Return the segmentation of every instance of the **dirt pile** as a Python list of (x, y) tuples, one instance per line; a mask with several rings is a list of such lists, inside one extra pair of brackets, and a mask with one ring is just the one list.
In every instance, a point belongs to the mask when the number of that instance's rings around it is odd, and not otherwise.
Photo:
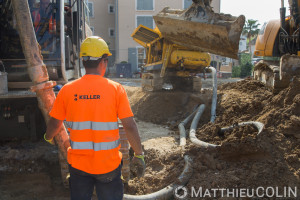
[(256, 128), (251, 125), (239, 126), (234, 127), (233, 130), (228, 130), (223, 133), (221, 131), (221, 127), (212, 123), (208, 123), (197, 130), (197, 135), (198, 139), (199, 139), (206, 142), (219, 145), (224, 145), (225, 143), (229, 143), (231, 142), (236, 143), (236, 141), (242, 141), (246, 140), (250, 138), (256, 138), (256, 136), (258, 132)]
[[(151, 127), (149, 131), (141, 131), (145, 150), (147, 167), (145, 177), (131, 179), (125, 189), (127, 194), (145, 194), (157, 191), (176, 181), (183, 169), (184, 163), (182, 155), (186, 154), (192, 156), (194, 172), (187, 186), (189, 191), (192, 186), (196, 188), (202, 187), (202, 191), (213, 188), (236, 188), (279, 187), (281, 195), (282, 187), (298, 187), (297, 195), (300, 196), (300, 79), (294, 79), (290, 86), (275, 96), (259, 82), (252, 80), (245, 80), (234, 83), (225, 84), (219, 87), (218, 96), (217, 117), (215, 123), (208, 123), (210, 118), (211, 90), (206, 90), (198, 94), (165, 91), (156, 93), (143, 92), (140, 88), (124, 86), (128, 94), (136, 118), (140, 120), (176, 127), (176, 131), (170, 131), (168, 136), (152, 139), (148, 138), (157, 137), (161, 134), (152, 133), (153, 130), (168, 134), (160, 127), (141, 125), (146, 129)], [(33, 144), (29, 142), (0, 143), (0, 198), (9, 199), (34, 199), (68, 199), (68, 192), (64, 190), (61, 182), (57, 154), (57, 148), (50, 146), (44, 142)], [(178, 147), (179, 135), (176, 125), (181, 121), (198, 105), (203, 103), (207, 105), (199, 123), (196, 135), (201, 140), (222, 146), (213, 150), (204, 150), (191, 144), (189, 140), (184, 152)], [(230, 131), (220, 134), (220, 128), (230, 126), (234, 124), (251, 120), (264, 123), (265, 128), (258, 136), (256, 129), (251, 126), (237, 127)], [(35, 186), (30, 188), (14, 185), (19, 182), (26, 182), (25, 185), (40, 185), (44, 184), (47, 189), (51, 188), (48, 195), (41, 186), (40, 192), (34, 191)]]
[(274, 95), (265, 88), (260, 82), (247, 80), (235, 83), (225, 84), (220, 87), (220, 97), (217, 112), (218, 117), (216, 120), (216, 124), (223, 125), (233, 124), (237, 122), (253, 120), (251, 121), (259, 121), (265, 124), (265, 128), (274, 127), (280, 132), (286, 135), (293, 135), (298, 138), (300, 138), (299, 132), (300, 124), (300, 80), (295, 78), (289, 87), (283, 90), (278, 95)]
[(180, 149), (174, 138), (170, 137), (161, 137), (159, 138), (151, 139), (143, 143), (145, 150), (145, 161), (147, 164), (145, 173), (144, 177), (140, 178), (135, 178), (131, 179), (125, 187), (125, 193), (130, 194), (145, 194), (160, 190), (175, 181), (182, 171), (184, 167), (184, 160), (181, 158)]
[[(190, 180), (188, 186), (202, 187), (203, 189), (218, 188), (256, 188), (261, 186), (268, 187), (268, 186), (284, 188), (289, 186), (293, 188), (297, 186), (299, 195), (300, 181), (300, 145), (299, 141), (300, 131), (300, 106), (299, 102), (300, 92), (300, 80), (295, 78), (288, 88), (275, 95), (268, 91), (261, 83), (251, 80), (245, 80), (240, 82), (227, 84), (220, 87), (219, 95), (220, 97), (217, 112), (217, 118), (215, 124), (206, 124), (198, 128), (197, 135), (201, 140), (222, 145), (215, 151), (198, 153), (197, 147), (191, 146), (188, 154), (194, 155), (195, 165), (194, 178)], [(257, 136), (257, 132), (253, 127), (249, 126), (236, 128), (232, 131), (223, 135), (217, 135), (219, 128), (231, 125), (239, 122), (250, 121), (259, 121), (265, 124), (265, 128), (261, 134)], [(205, 160), (211, 160), (207, 163)]]
[[(196, 94), (181, 92), (164, 91), (158, 92), (145, 92), (140, 88), (133, 87), (129, 87), (125, 86), (125, 88), (129, 98), (131, 106), (136, 118), (143, 121), (150, 122), (157, 124), (161, 124), (173, 126), (177, 125), (182, 119), (195, 109), (196, 106), (203, 103), (208, 105), (211, 101), (211, 90), (203, 90), (202, 93)], [(209, 112), (208, 109), (206, 114), (204, 115), (209, 117)]]
[[(294, 79), (290, 86), (276, 95), (274, 95), (258, 81), (250, 80), (245, 80), (234, 83), (225, 84), (219, 87), (218, 96), (217, 117), (215, 123), (207, 123), (209, 118), (210, 109), (206, 109), (206, 114), (204, 113), (197, 130), (197, 137), (202, 140), (208, 142), (221, 145), (221, 147), (214, 150), (202, 150), (189, 143), (185, 153), (193, 157), (194, 163), (194, 174), (187, 187), (202, 187), (203, 190), (213, 188), (256, 188), (261, 186), (266, 187), (280, 187), (279, 192), (285, 187), (298, 187), (298, 196), (300, 192), (300, 98), (300, 79)], [(133, 111), (142, 112), (135, 116), (139, 117), (143, 113), (143, 117), (153, 119), (159, 116), (161, 121), (167, 122), (168, 117), (165, 113), (170, 104), (170, 109), (174, 109), (173, 105), (179, 107), (183, 107), (176, 97), (177, 94), (149, 94), (138, 91), (142, 95), (140, 101), (137, 101), (138, 93), (135, 93), (135, 100), (131, 102), (136, 104)], [(264, 123), (265, 127), (262, 133), (257, 136), (257, 131), (252, 125), (236, 128), (221, 135), (219, 133), (220, 128), (230, 126), (236, 123), (244, 122), (246, 121), (258, 121)], [(142, 180), (140, 188), (145, 187), (150, 184), (150, 188), (139, 190), (131, 189), (139, 194), (143, 194), (156, 191), (159, 188), (152, 185), (148, 182)], [(171, 173), (168, 175), (164, 175), (165, 179), (160, 179), (161, 183), (160, 186), (169, 184), (170, 180), (169, 178), (174, 176), (173, 170), (180, 169), (175, 165), (170, 167), (163, 173)], [(150, 161), (150, 164), (157, 162), (167, 163), (169, 161), (163, 156), (159, 156)], [(183, 115), (177, 114), (178, 120), (183, 120)], [(191, 105), (187, 99), (183, 105)], [(172, 154), (179, 160), (183, 160), (182, 158)], [(197, 104), (204, 103), (194, 101), (193, 104)], [(170, 116), (176, 115), (173, 110), (169, 110), (175, 114)], [(155, 109), (157, 104), (159, 109)], [(181, 152), (177, 152), (178, 156)]]

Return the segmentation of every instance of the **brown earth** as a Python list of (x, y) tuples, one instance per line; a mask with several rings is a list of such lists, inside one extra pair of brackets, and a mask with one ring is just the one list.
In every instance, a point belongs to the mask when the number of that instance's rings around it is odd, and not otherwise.
[[(126, 187), (127, 194), (145, 194), (160, 190), (176, 180), (183, 168), (184, 164), (182, 155), (187, 154), (193, 158), (193, 166), (194, 172), (187, 187), (218, 188), (251, 188), (273, 186), (282, 187), (286, 186), (297, 187), (299, 197), (300, 176), (300, 79), (294, 79), (289, 88), (282, 91), (275, 96), (259, 82), (251, 80), (245, 80), (234, 83), (225, 84), (219, 87), (218, 96), (217, 117), (215, 123), (209, 123), (210, 115), (211, 90), (205, 90), (197, 94), (167, 91), (155, 93), (143, 92), (140, 88), (125, 86), (137, 121), (142, 124), (140, 129), (146, 154), (146, 161), (147, 165), (145, 177), (131, 179)], [(0, 199), (69, 199), (67, 190), (63, 189), (60, 177), (56, 148), (43, 143), (32, 144), (27, 142), (0, 143)], [(177, 125), (202, 102), (207, 106), (199, 123), (196, 136), (203, 141), (222, 145), (217, 150), (202, 150), (189, 142), (183, 152), (178, 146), (179, 136)], [(233, 124), (252, 120), (264, 123), (265, 127), (262, 133), (257, 136), (257, 130), (251, 126), (240, 127), (221, 135), (217, 134), (219, 129)], [(151, 122), (162, 126), (148, 124), (141, 121)], [(169, 127), (171, 130), (167, 131), (162, 127)], [(186, 126), (187, 130), (190, 124)]]
[[(136, 118), (143, 121), (150, 122), (157, 124), (168, 125), (172, 127), (178, 124), (182, 120), (200, 104), (205, 104), (209, 105), (211, 96), (211, 90), (204, 90), (200, 93), (194, 93), (166, 91), (156, 92), (145, 92), (140, 88), (124, 86), (129, 98), (131, 106)], [(209, 118), (209, 110), (203, 114)]]
[(69, 192), (65, 189), (61, 180), (60, 171), (60, 167), (58, 163), (58, 155), (57, 148), (42, 141), (35, 143), (23, 140), (25, 141), (20, 141), (0, 142), (0, 200), (30, 200), (37, 199), (50, 200), (54, 199), (61, 200), (65, 200), (69, 199)]
[[(217, 117), (215, 123), (209, 123), (209, 109), (204, 113), (197, 130), (197, 137), (204, 141), (222, 145), (217, 150), (201, 150), (188, 142), (185, 154), (192, 156), (194, 164), (194, 174), (186, 187), (200, 187), (204, 189), (217, 188), (256, 188), (260, 186), (266, 187), (270, 186), (282, 188), (287, 187), (297, 187), (299, 196), (300, 192), (300, 150), (299, 146), (300, 136), (300, 79), (294, 79), (289, 88), (282, 91), (275, 96), (259, 82), (252, 80), (245, 80), (238, 82), (225, 84), (219, 87), (218, 98)], [(151, 94), (138, 90), (134, 93), (128, 92), (130, 99), (137, 117), (142, 113), (144, 118), (154, 122), (164, 124), (172, 119), (174, 124), (178, 124), (188, 114), (181, 111), (183, 110), (191, 112), (196, 105), (207, 102), (208, 101), (196, 101), (202, 98), (200, 93), (193, 101), (181, 101), (192, 96), (183, 93)], [(140, 194), (145, 194), (159, 190), (176, 180), (183, 168), (183, 160), (181, 156), (181, 151), (165, 154), (148, 157), (148, 174), (153, 174), (151, 178), (147, 176), (134, 182), (130, 182), (131, 186), (130, 191)], [(217, 134), (219, 129), (237, 123), (247, 121), (258, 121), (265, 124), (263, 132), (257, 136), (257, 130), (250, 125), (233, 129), (233, 130), (222, 135)], [(163, 175), (154, 173), (150, 170), (156, 162), (164, 166)], [(169, 160), (176, 158), (175, 166), (170, 165)], [(152, 152), (150, 148), (147, 152)], [(177, 160), (181, 160), (180, 165)]]
[(157, 191), (170, 184), (174, 182), (183, 169), (184, 163), (183, 159), (181, 158), (180, 149), (178, 145), (173, 137), (161, 137), (159, 138), (151, 139), (143, 143), (145, 151), (145, 161), (147, 165), (144, 177), (140, 178), (133, 178), (126, 184), (125, 191), (128, 194), (141, 194), (150, 193), (154, 191)]
[[(220, 97), (217, 113), (218, 116), (215, 124), (207, 124), (199, 128), (197, 132), (200, 137), (206, 130), (205, 135), (216, 135), (212, 138), (211, 142), (219, 141), (222, 147), (213, 152), (203, 152), (193, 158), (197, 160), (194, 175), (196, 176), (189, 182), (188, 186), (201, 186), (205, 188), (256, 188), (260, 186), (276, 186), (280, 187), (289, 186), (293, 187), (297, 186), (299, 196), (300, 180), (300, 150), (299, 145), (300, 127), (300, 105), (299, 101), (300, 93), (300, 79), (294, 79), (289, 88), (282, 91), (278, 95), (273, 95), (259, 82), (248, 80), (224, 85), (220, 87)], [(240, 128), (233, 131), (230, 135), (226, 135), (222, 138), (215, 134), (216, 127), (222, 127), (249, 120), (255, 121), (259, 121), (265, 124), (265, 129), (258, 137), (252, 127)], [(191, 147), (190, 154), (195, 155), (197, 147)], [(207, 156), (210, 158), (208, 163), (204, 160)], [(202, 139), (206, 140), (206, 138), (202, 136)]]

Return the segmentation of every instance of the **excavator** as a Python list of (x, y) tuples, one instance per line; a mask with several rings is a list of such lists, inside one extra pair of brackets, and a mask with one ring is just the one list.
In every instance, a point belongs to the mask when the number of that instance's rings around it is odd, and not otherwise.
[(162, 89), (165, 84), (171, 85), (171, 88), (185, 91), (198, 92), (201, 90), (201, 80), (200, 75), (205, 72), (205, 68), (209, 66), (211, 61), (210, 53), (236, 59), (238, 51), (240, 37), (246, 19), (243, 15), (236, 17), (226, 14), (219, 14), (214, 12), (211, 6), (211, 0), (193, 0), (193, 4), (186, 10), (174, 9), (167, 7), (153, 17), (157, 26), (154, 30), (142, 25), (138, 26), (131, 35), (135, 41), (146, 49), (146, 63), (142, 70), (142, 88), (146, 91), (157, 91)]
[(284, 0), (281, 0), (280, 19), (276, 20), (272, 20), (264, 24), (257, 37), (254, 55), (258, 57), (264, 58), (254, 66), (254, 79), (261, 81), (276, 94), (288, 86), (293, 77), (300, 77), (300, 20), (299, 16), (300, 6), (300, 0), (289, 0), (290, 15), (286, 17), (286, 8), (284, 5)]

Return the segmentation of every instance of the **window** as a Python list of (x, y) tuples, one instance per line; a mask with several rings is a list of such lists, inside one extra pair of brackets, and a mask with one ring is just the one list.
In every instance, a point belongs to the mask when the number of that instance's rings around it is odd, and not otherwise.
[(138, 68), (140, 68), (145, 65), (146, 54), (145, 53), (145, 48), (143, 47), (137, 47), (137, 57), (138, 63), (137, 61), (138, 65)]
[(113, 4), (109, 4), (108, 7), (108, 13), (110, 14), (114, 14), (115, 12), (115, 8)]
[(154, 9), (154, 0), (136, 0), (136, 10), (149, 10), (153, 11)]
[(136, 26), (137, 24), (136, 28), (137, 27), (141, 24), (149, 28), (153, 29), (154, 27), (154, 21), (152, 16), (137, 16), (136, 19)]
[(114, 28), (109, 28), (109, 36), (111, 37), (115, 37), (115, 32)]
[(193, 1), (191, 0), (183, 0), (183, 9), (187, 9), (188, 8), (192, 5)]
[(88, 2), (89, 16), (90, 17), (94, 17), (94, 3), (92, 2)]

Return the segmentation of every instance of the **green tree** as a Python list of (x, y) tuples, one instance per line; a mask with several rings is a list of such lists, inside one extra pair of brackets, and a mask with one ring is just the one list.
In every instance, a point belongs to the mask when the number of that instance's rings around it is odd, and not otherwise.
[(240, 56), (240, 65), (243, 66), (241, 65), (246, 65), (246, 63), (251, 63), (251, 54), (247, 53), (241, 53)]
[(242, 78), (246, 77), (251, 76), (253, 65), (251, 63), (247, 62), (245, 65), (241, 65), (240, 77)]
[(233, 66), (232, 71), (232, 77), (235, 78), (240, 77), (241, 71), (241, 67), (239, 66)]
[(251, 39), (258, 35), (259, 30), (258, 26), (260, 25), (258, 22), (258, 20), (248, 19), (245, 24), (243, 28), (243, 29), (242, 33), (247, 35), (248, 44), (249, 48), (250, 54), (252, 53), (251, 48), (251, 44), (250, 46)]
[(241, 53), (239, 57), (239, 61), (240, 65), (238, 66), (234, 66), (232, 69), (232, 77), (240, 77), (245, 78), (243, 77), (251, 76), (252, 71), (253, 67), (253, 65), (251, 63), (251, 54), (245, 53)]

